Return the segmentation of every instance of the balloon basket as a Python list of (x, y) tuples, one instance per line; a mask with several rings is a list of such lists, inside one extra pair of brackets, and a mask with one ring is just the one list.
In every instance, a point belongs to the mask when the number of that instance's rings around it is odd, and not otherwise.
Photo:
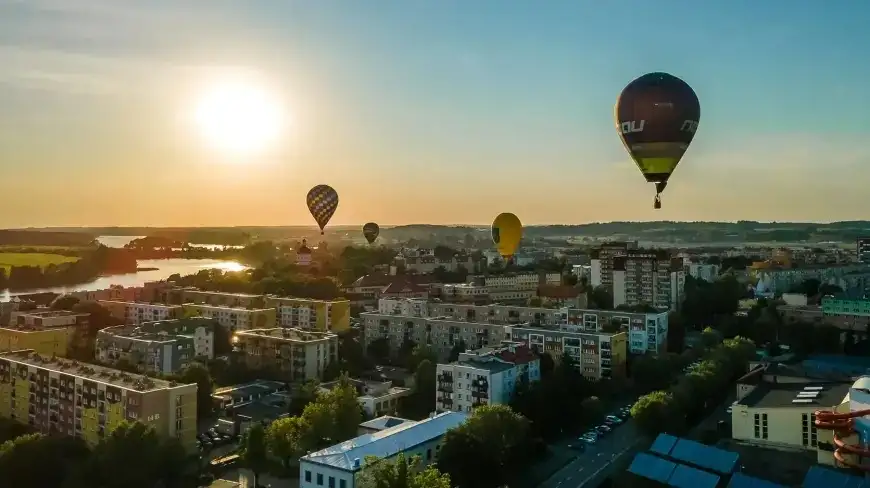
[(654, 209), (661, 209), (661, 199), (659, 195), (656, 195), (655, 199), (654, 200)]

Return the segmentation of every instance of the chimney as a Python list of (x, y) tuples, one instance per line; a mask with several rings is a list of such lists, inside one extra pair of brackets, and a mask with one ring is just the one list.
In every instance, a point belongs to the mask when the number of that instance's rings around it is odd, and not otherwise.
[(353, 462), (354, 469), (359, 469), (360, 467), (360, 458), (355, 458)]

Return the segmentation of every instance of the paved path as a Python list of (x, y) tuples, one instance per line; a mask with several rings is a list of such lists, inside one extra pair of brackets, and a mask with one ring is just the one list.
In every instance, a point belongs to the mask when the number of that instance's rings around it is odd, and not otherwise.
[[(630, 453), (640, 440), (632, 421), (630, 420), (593, 445), (587, 446), (587, 450), (582, 453), (578, 452), (576, 458), (541, 484), (539, 488), (579, 488), (588, 482), (597, 479), (603, 479), (613, 462), (619, 460), (625, 455)], [(553, 445), (553, 449), (567, 449), (567, 444), (577, 440)]]

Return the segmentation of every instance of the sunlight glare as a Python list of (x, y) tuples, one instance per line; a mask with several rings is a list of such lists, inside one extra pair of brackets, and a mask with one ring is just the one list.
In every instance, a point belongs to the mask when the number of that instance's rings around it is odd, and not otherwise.
[(240, 80), (236, 81), (225, 81), (214, 85), (204, 92), (198, 101), (195, 112), (195, 123), (202, 135), (211, 146), (222, 152), (244, 155), (250, 155), (267, 150), (280, 139), (284, 124), (284, 114), (279, 101), (270, 94), (266, 88), (252, 82)]

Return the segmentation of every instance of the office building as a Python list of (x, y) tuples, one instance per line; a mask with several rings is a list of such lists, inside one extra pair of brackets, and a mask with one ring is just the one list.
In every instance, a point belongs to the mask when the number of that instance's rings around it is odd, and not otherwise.
[(183, 314), (183, 310), (181, 306), (139, 302), (130, 302), (110, 300), (101, 300), (97, 302), (109, 311), (111, 315), (129, 325), (137, 325), (146, 322), (160, 321), (181, 318)]
[(196, 434), (197, 384), (185, 385), (70, 360), (44, 357), (31, 350), (0, 353), (0, 416), (30, 425), (43, 434), (64, 434), (81, 438), (93, 446), (107, 436), (123, 421), (138, 421), (153, 427), (160, 436), (178, 438), (187, 449), (195, 449)]
[(276, 308), (251, 309), (245, 308), (236, 308), (224, 306), (189, 303), (182, 305), (185, 314), (189, 316), (199, 316), (212, 319), (232, 333), (238, 331), (253, 329), (266, 329), (276, 327)]
[(298, 328), (326, 332), (342, 332), (350, 329), (350, 301), (345, 299), (321, 300), (298, 298), (266, 296), (266, 307), (276, 308), (278, 324), (282, 327)]
[(613, 258), (619, 256), (624, 256), (628, 250), (637, 249), (637, 241), (631, 241), (629, 242), (613, 242), (605, 243), (593, 250), (590, 254), (589, 284), (593, 287), (603, 286), (612, 290), (613, 282)]
[(288, 328), (274, 328), (270, 329), (255, 329), (240, 331), (235, 334), (238, 349), (245, 357), (246, 363), (250, 369), (267, 369), (281, 372), (294, 382), (301, 382), (321, 378), (326, 367), (331, 363), (337, 361), (338, 335), (328, 332), (318, 332)]
[(376, 313), (361, 313), (360, 317), (363, 328), (366, 347), (376, 340), (387, 339), (391, 354), (396, 355), (406, 341), (412, 341), (416, 344), (429, 346), (441, 361), (446, 360), (454, 347), (463, 345), (468, 349), (478, 349), (486, 346), (499, 345), (504, 338), (504, 326), (485, 323), (477, 323), (454, 320), (443, 317), (413, 317), (394, 315), (384, 315)]
[(625, 305), (631, 306), (648, 305), (659, 310), (676, 310), (680, 305), (684, 297), (685, 273), (682, 258), (672, 258), (667, 251), (637, 250), (627, 250), (624, 255), (612, 257), (612, 286), (614, 307)]
[(458, 360), (447, 364), (439, 363), (436, 368), (436, 411), (471, 412), (473, 408), (483, 405), (507, 404), (511, 401), (518, 383), (532, 383), (540, 380), (540, 359), (527, 345), (514, 343), (495, 348), (486, 348), (470, 352), (460, 353)]
[(435, 462), (444, 436), (447, 431), (464, 423), (468, 414), (457, 412), (446, 412), (417, 422), (405, 422), (377, 432), (363, 435), (336, 445), (306, 455), (300, 458), (299, 488), (358, 488), (359, 474), (365, 469), (369, 456), (384, 460), (392, 460), (400, 454), (404, 454), (406, 458), (419, 457), (422, 468)]
[(211, 319), (197, 317), (145, 323), (138, 326), (126, 325), (110, 327), (98, 331), (95, 343), (95, 358), (102, 363), (112, 364), (122, 361), (138, 368), (140, 372), (151, 372), (163, 374), (177, 373), (195, 359), (208, 360), (214, 358), (214, 329), (221, 326)]
[(506, 327), (506, 340), (525, 343), (536, 353), (548, 355), (558, 362), (566, 354), (570, 356), (585, 377), (593, 381), (625, 375), (627, 355), (627, 332), (604, 332), (586, 329), (577, 325), (564, 325), (557, 329), (524, 325)]

